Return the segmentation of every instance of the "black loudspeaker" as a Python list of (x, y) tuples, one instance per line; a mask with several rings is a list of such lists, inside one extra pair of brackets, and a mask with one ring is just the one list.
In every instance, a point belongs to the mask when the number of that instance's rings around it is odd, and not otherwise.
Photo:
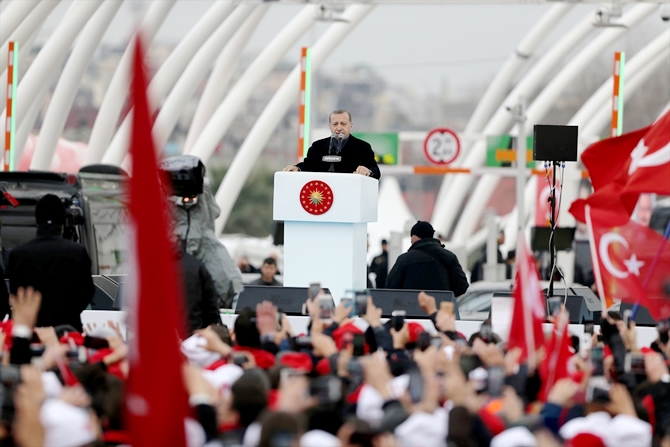
[[(308, 297), (308, 287), (302, 287), (257, 286), (245, 285), (244, 290), (240, 293), (235, 311), (237, 313), (247, 307), (255, 309), (256, 305), (264, 301), (271, 301), (279, 309), (288, 315), (302, 315), (302, 308)], [(323, 289), (328, 293), (330, 293), (328, 289)]]
[[(637, 326), (656, 326), (657, 322), (650, 314), (646, 307), (640, 305), (639, 307), (634, 320)], [(633, 303), (622, 302), (620, 306), (620, 312), (622, 315), (625, 310), (630, 310), (634, 307)]]
[[(381, 289), (370, 289), (370, 293), (373, 299), (374, 304), (382, 309), (382, 316), (387, 317), (391, 317), (391, 313), (395, 310), (406, 310), (406, 318), (429, 318), (420, 308), (418, 302), (418, 295), (421, 291), (417, 290)], [(453, 292), (449, 291), (434, 291), (426, 290), (425, 293), (435, 297), (438, 310), (442, 301), (453, 302), (455, 315), (457, 320), (461, 320), (457, 302)]]
[(533, 159), (541, 161), (577, 161), (578, 126), (547, 125), (534, 125), (533, 152)]
[(90, 304), (92, 310), (114, 310), (114, 302), (117, 294), (118, 284), (103, 276), (97, 275), (92, 275), (93, 282), (95, 286), (95, 292)]

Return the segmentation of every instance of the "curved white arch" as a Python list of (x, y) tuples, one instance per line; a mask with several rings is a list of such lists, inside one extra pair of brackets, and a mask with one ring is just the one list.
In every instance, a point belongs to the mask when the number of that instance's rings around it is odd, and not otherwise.
[[(541, 120), (559, 95), (587, 64), (591, 62), (597, 53), (601, 51), (619, 37), (627, 32), (635, 25), (658, 8), (656, 4), (639, 4), (623, 15), (620, 21), (626, 27), (609, 28), (603, 31), (570, 61), (552, 80), (529, 107), (526, 114), (527, 118), (526, 123), (529, 127)], [(474, 232), (474, 227), (499, 180), (498, 176), (483, 175), (477, 184), (460, 218), (453, 235), (453, 240), (464, 240)], [(479, 164), (483, 164), (483, 160), (479, 160)], [(517, 133), (515, 128), (512, 133)]]
[(490, 83), (469, 120), (464, 131), (465, 134), (480, 132), (485, 126), (490, 117), (506, 96), (508, 90), (512, 84), (515, 77), (542, 42), (543, 40), (573, 7), (572, 3), (556, 3), (541, 17), (524, 37)]
[[(594, 29), (592, 11), (581, 20), (552, 47), (543, 56), (517, 84), (507, 96), (484, 128), (483, 133), (492, 135), (505, 133), (511, 127), (513, 118), (505, 106), (514, 104), (521, 97), (528, 98), (532, 97), (544, 82), (567, 55), (577, 44), (585, 39)], [(443, 234), (449, 234), (467, 193), (473, 186), (475, 179), (461, 175), (453, 177), (447, 191), (440, 190), (441, 195), (437, 197), (435, 207), (431, 221), (436, 230)], [(477, 141), (470, 150), (462, 164), (467, 167), (474, 167), (484, 163), (480, 161), (485, 157), (486, 145), (484, 141)]]
[[(184, 45), (173, 51), (175, 57), (169, 57), (149, 85), (149, 91), (152, 99), (150, 107), (153, 113), (165, 99), (154, 125), (154, 138), (156, 150), (161, 151), (167, 138), (163, 139), (160, 129), (170, 128), (166, 132), (171, 133), (184, 104), (193, 93), (208, 71), (211, 61), (241, 22), (253, 9), (252, 5), (241, 5), (236, 8), (231, 3), (225, 3), (208, 17), (203, 27), (196, 26), (188, 36), (188, 45)], [(128, 114), (102, 158), (102, 163), (120, 165), (127, 153), (132, 115)]]
[[(218, 189), (216, 196), (217, 203), (221, 209), (221, 213), (215, 223), (215, 231), (217, 235), (221, 233), (240, 192), (256, 160), (263, 149), (268, 139), (292, 103), (298, 101), (299, 85), (300, 63), (290, 73), (261, 114), (236, 155)], [(347, 22), (334, 22), (326, 32), (312, 48), (312, 69), (316, 70), (349, 32), (361, 21), (374, 6), (370, 5), (355, 4), (347, 8), (341, 16)]]
[(305, 6), (282, 30), (262, 52), (256, 58), (229, 92), (224, 100), (219, 106), (196, 141), (190, 153), (198, 157), (207, 164), (217, 144), (225, 134), (242, 105), (248, 100), (257, 84), (263, 80), (289, 48), (316, 20), (319, 6), (310, 4)]
[[(643, 48), (628, 61), (626, 67), (626, 79), (624, 102), (631, 98), (636, 92), (670, 55), (670, 30), (662, 33)], [(597, 135), (601, 133), (611, 118), (611, 105), (612, 77), (609, 77), (570, 120), (568, 124), (580, 126), (580, 133), (587, 135)], [(562, 226), (572, 226), (574, 219), (567, 211), (570, 205), (577, 197), (580, 176), (576, 169), (576, 163), (568, 163), (566, 167), (563, 189), (563, 203), (559, 212), (559, 220)], [(514, 247), (516, 243), (516, 229), (517, 215), (516, 208), (510, 212), (505, 231), (509, 237), (506, 237), (505, 247)], [(532, 205), (536, 196), (536, 181), (530, 181), (526, 184), (525, 199), (525, 209), (532, 210)], [(579, 148), (580, 155), (587, 146), (580, 143)], [(531, 220), (530, 210), (525, 217), (527, 223)], [(597, 107), (592, 106), (595, 102), (600, 102)], [(593, 113), (585, 113), (586, 109)]]
[[(664, 62), (670, 60), (670, 28), (662, 33), (638, 52), (626, 63), (626, 74), (624, 102), (638, 90), (644, 83), (659, 67)], [(568, 124), (575, 125), (581, 123), (580, 132), (587, 137), (591, 135), (600, 135), (603, 129), (611, 120), (611, 109), (610, 105), (613, 80), (611, 76), (596, 92), (593, 96), (594, 100), (589, 99)], [(571, 204), (577, 197), (580, 178), (580, 173), (577, 169), (577, 163), (570, 163), (566, 166), (563, 190), (563, 199), (567, 205)], [(559, 211), (559, 219), (563, 226), (573, 226), (575, 217), (568, 213), (569, 206), (564, 206)], [(600, 101), (600, 107), (594, 108), (591, 113), (582, 112), (582, 109), (592, 108), (590, 103)], [(580, 156), (586, 148), (587, 144), (579, 144), (578, 151)]]
[[(28, 69), (23, 79), (18, 82), (17, 97), (22, 99), (17, 101), (15, 121), (17, 132), (15, 139), (16, 152), (14, 157), (20, 157), (21, 153), (36, 119), (36, 113), (28, 113), (40, 109), (32, 107), (34, 103), (42, 104), (48, 90), (54, 79), (54, 73), (59, 74), (57, 69), (65, 58), (72, 43), (86, 23), (101, 4), (103, 0), (79, 0), (71, 6), (63, 20), (55, 30), (53, 35), (46, 43)], [(5, 121), (5, 112), (0, 118), (1, 123)]]
[(106, 30), (122, 4), (124, 0), (106, 0), (85, 25), (75, 45), (57, 84), (38, 137), (34, 154), (30, 166), (30, 170), (49, 170), (58, 140), (61, 134), (77, 93), (80, 82), (90, 61)]
[[(123, 105), (128, 95), (130, 66), (134, 49), (134, 35), (128, 44), (107, 88), (92, 129), (87, 151), (95, 153), (89, 156), (90, 160), (100, 159), (107, 148), (114, 131)], [(150, 6), (140, 26), (144, 43), (147, 49), (151, 44), (156, 33), (172, 8), (176, 0), (154, 0)]]
[[(573, 4), (567, 3), (556, 3), (537, 22), (524, 37), (500, 69), (480, 99), (463, 132), (464, 135), (473, 135), (481, 132), (493, 113), (498, 108), (505, 97), (513, 82), (514, 78), (524, 66), (544, 39), (567, 13), (572, 9)], [(443, 179), (436, 198), (436, 203), (441, 203), (443, 198), (448, 196), (453, 184), (456, 175), (443, 175)], [(454, 165), (459, 166), (463, 164), (473, 142), (470, 138), (464, 138), (461, 142), (461, 154)], [(441, 227), (434, 217), (431, 221), (436, 228)]]
[[(33, 42), (41, 26), (46, 18), (58, 4), (60, 0), (55, 0), (52, 2), (42, 2), (34, 8), (25, 20), (21, 22), (15, 30), (10, 36), (8, 40), (13, 40), (19, 42), (19, 69), (25, 67), (25, 60), (30, 51)], [(0, 57), (0, 85), (6, 86), (7, 78), (7, 57)], [(4, 111), (6, 107), (6, 88), (0, 88), (0, 111)], [(0, 54), (7, 54), (8, 48), (7, 42), (0, 47)], [(4, 139), (0, 139), (0, 149), (4, 149)]]
[(0, 43), (4, 44), (8, 40), (10, 36), (39, 3), (39, 0), (24, 0), (20, 1), (13, 1), (3, 10), (0, 16)]
[(157, 150), (161, 150), (168, 140), (181, 113), (185, 104), (191, 99), (198, 86), (210, 71), (212, 66), (212, 62), (220, 54), (236, 31), (252, 13), (256, 5), (252, 4), (240, 4), (223, 25), (208, 40), (203, 48), (198, 52), (172, 90), (163, 105), (154, 123), (154, 139)]
[(233, 74), (235, 66), (246, 44), (267, 11), (269, 4), (265, 3), (257, 7), (226, 45), (223, 51), (217, 60), (201, 96), (190, 126), (184, 146), (183, 152), (188, 153), (220, 102)]

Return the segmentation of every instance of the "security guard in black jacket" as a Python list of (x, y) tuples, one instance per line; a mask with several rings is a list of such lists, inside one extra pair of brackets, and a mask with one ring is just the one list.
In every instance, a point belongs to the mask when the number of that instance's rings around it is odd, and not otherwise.
[(37, 318), (36, 326), (41, 327), (55, 326), (69, 324), (79, 331), (83, 331), (80, 314), (90, 303), (95, 291), (91, 273), (91, 260), (84, 246), (61, 237), (65, 220), (65, 208), (60, 198), (52, 194), (46, 194), (36, 203), (35, 214), (37, 226), (37, 237), (13, 249), (9, 256), (7, 271), (11, 293), (16, 294), (18, 288), (31, 286), (42, 294), (41, 306)]
[(444, 290), (448, 290), (453, 292), (455, 296), (460, 296), (468, 289), (469, 285), (465, 274), (455, 254), (445, 249), (438, 239), (433, 238), (434, 230), (430, 223), (419, 221), (411, 228), (411, 237), (412, 245), (408, 251), (400, 256), (389, 273), (386, 282), (386, 289)]

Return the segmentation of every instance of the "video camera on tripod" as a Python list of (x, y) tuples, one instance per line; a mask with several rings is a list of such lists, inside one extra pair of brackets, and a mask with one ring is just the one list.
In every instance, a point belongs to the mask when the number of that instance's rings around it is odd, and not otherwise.
[(182, 205), (187, 206), (194, 205), (197, 201), (197, 196), (203, 192), (203, 186), (206, 169), (201, 160), (197, 157), (189, 155), (181, 155), (167, 158), (159, 163), (159, 167), (162, 172), (166, 174), (163, 179), (165, 181), (168, 175), (171, 182), (170, 188), (173, 196), (182, 197)]

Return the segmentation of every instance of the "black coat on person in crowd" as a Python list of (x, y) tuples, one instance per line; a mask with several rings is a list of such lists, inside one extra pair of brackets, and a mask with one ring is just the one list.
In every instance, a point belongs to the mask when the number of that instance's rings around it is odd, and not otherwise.
[(181, 263), (184, 294), (186, 309), (188, 313), (188, 326), (189, 332), (207, 327), (212, 324), (217, 325), (221, 325), (221, 319), (219, 310), (217, 304), (217, 297), (213, 280), (208, 270), (200, 260), (190, 254), (180, 251), (178, 255)]
[(37, 318), (36, 326), (41, 327), (55, 326), (69, 324), (79, 331), (83, 330), (80, 316), (81, 312), (88, 306), (93, 297), (95, 290), (91, 274), (91, 260), (84, 246), (61, 237), (61, 226), (38, 225), (37, 237), (13, 249), (10, 253), (7, 268), (7, 276), (10, 282), (10, 292), (16, 294), (18, 287), (32, 287), (41, 292), (42, 298), (40, 309)]
[[(372, 171), (370, 176), (376, 179), (380, 179), (380, 171), (376, 161), (374, 153), (369, 143), (350, 135), (344, 144), (339, 155), (342, 157), (340, 162), (333, 163), (334, 167), (334, 172), (341, 173), (353, 173), (360, 166), (364, 166)], [(309, 149), (307, 155), (304, 160), (296, 165), (301, 171), (314, 172), (329, 172), (331, 163), (322, 161), (323, 156), (329, 155), (330, 137), (315, 141)]]
[(463, 295), (469, 286), (466, 276), (455, 254), (445, 249), (438, 239), (432, 238), (424, 238), (415, 242), (406, 253), (400, 255), (388, 275), (386, 282), (386, 289), (444, 290), (448, 290), (453, 292), (455, 296)]
[[(1, 288), (0, 286), (0, 320), (2, 320), (6, 314), (10, 314), (9, 293), (6, 287), (5, 288), (3, 283)], [(0, 264), (0, 278), (5, 278), (4, 270)]]
[(380, 255), (374, 257), (370, 266), (370, 271), (376, 274), (375, 283), (377, 288), (384, 288), (388, 274), (388, 251), (383, 251)]

